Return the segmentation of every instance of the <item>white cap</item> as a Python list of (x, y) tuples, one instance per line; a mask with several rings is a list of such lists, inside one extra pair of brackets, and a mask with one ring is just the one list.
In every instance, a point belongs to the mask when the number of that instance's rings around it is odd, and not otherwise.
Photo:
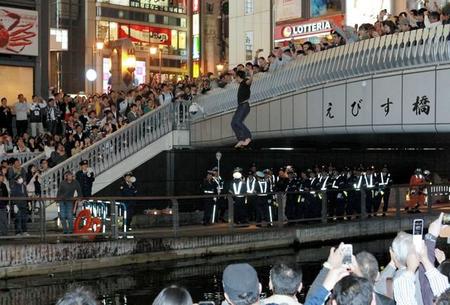
[(241, 179), (242, 178), (242, 174), (240, 172), (237, 172), (233, 173), (233, 178), (236, 179)]

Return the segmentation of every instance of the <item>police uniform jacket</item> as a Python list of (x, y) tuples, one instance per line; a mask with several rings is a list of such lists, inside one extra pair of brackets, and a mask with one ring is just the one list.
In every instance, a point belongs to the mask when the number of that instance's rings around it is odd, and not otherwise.
[(79, 183), (81, 188), (83, 198), (84, 197), (90, 197), (92, 194), (92, 187), (93, 183), (95, 180), (94, 173), (92, 172), (86, 172), (86, 173), (81, 170), (79, 170), (76, 174), (76, 179)]

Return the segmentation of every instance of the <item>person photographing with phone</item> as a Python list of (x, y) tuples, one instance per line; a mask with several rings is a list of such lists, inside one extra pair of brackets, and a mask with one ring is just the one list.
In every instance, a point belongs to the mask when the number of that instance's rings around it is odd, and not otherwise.
[(234, 147), (237, 148), (246, 147), (251, 141), (251, 132), (244, 123), (244, 122), (250, 111), (249, 101), (251, 93), (251, 86), (253, 78), (253, 71), (251, 70), (248, 71), (249, 77), (246, 76), (246, 72), (241, 70), (236, 72), (236, 80), (239, 84), (238, 92), (237, 94), (238, 106), (234, 114), (231, 122), (231, 126), (237, 138), (238, 142)]

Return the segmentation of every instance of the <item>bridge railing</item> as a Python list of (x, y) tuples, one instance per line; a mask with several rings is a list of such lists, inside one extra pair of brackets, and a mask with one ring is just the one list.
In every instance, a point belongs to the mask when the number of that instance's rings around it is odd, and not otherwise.
[(42, 193), (48, 196), (56, 196), (59, 184), (64, 179), (64, 175), (67, 171), (76, 172), (79, 168), (79, 163), (83, 160), (87, 160), (90, 166), (97, 175), (109, 169), (158, 139), (176, 129), (184, 129), (188, 128), (189, 118), (188, 105), (180, 103), (171, 103), (155, 110), (147, 114), (94, 144), (68, 159), (52, 168), (42, 175)]
[[(407, 32), (403, 32), (360, 41), (297, 58), (273, 73), (259, 73), (253, 83), (250, 103), (255, 103), (320, 84), (400, 69), (416, 67), (433, 64), (441, 64), (450, 62), (450, 49), (449, 44), (450, 24), (430, 29), (423, 29)], [(209, 116), (231, 110), (237, 106), (237, 84), (233, 83), (224, 88), (218, 88), (196, 98), (196, 102), (204, 109), (204, 116)]]
[[(243, 226), (235, 221), (239, 212), (232, 194), (223, 193), (218, 195), (162, 196), (122, 197), (106, 197), (74, 198), (64, 199), (53, 197), (1, 198), (0, 201), (11, 200), (11, 208), (14, 203), (28, 201), (32, 207), (32, 216), (33, 222), (28, 224), (29, 235), (19, 236), (12, 235), (0, 236), (0, 240), (22, 238), (31, 238), (52, 241), (63, 236), (94, 239), (113, 239), (124, 238), (130, 235), (135, 236), (164, 235), (171, 236), (190, 231), (203, 230), (202, 224), (205, 202), (211, 206), (206, 212), (211, 214), (209, 219), (219, 228), (231, 231)], [(449, 194), (449, 185), (427, 186), (426, 205), (419, 206), (420, 215), (410, 213), (406, 209), (409, 187), (405, 185), (394, 185), (387, 190), (347, 189), (269, 193), (266, 198), (271, 200), (265, 207), (269, 218), (263, 222), (250, 221), (247, 225), (268, 225), (280, 228), (289, 224), (299, 224), (318, 225), (333, 222), (352, 221), (358, 223), (365, 222), (376, 214), (386, 220), (410, 218), (418, 218), (450, 211)], [(74, 234), (62, 234), (59, 207), (61, 201), (74, 203), (79, 220), (74, 222)], [(389, 208), (383, 212), (381, 205), (379, 211), (368, 211), (366, 204), (373, 201), (365, 199), (372, 193), (380, 195), (389, 194), (383, 201), (389, 199)], [(308, 204), (300, 198), (307, 199), (311, 214), (299, 212)], [(287, 211), (292, 214), (294, 207), (296, 217), (286, 218)], [(343, 201), (338, 202), (333, 199), (341, 193)], [(246, 196), (247, 200), (256, 199), (254, 194)], [(9, 223), (11, 232), (13, 222), (10, 218)], [(133, 229), (130, 233), (127, 222)], [(130, 205), (134, 215), (130, 215)], [(96, 218), (95, 225), (92, 218)]]
[(34, 159), (37, 156), (41, 154), (41, 152), (21, 152), (19, 153), (14, 153), (0, 154), (0, 161), (8, 160), (12, 158), (18, 159), (22, 162), (20, 163), (23, 164), (30, 160)]

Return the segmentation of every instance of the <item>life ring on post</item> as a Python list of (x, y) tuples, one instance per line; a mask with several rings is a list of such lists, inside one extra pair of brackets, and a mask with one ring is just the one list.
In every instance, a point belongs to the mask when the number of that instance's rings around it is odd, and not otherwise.
[[(74, 225), (74, 233), (78, 234), (81, 233), (89, 233), (92, 226), (93, 217), (92, 219), (91, 214), (91, 213), (89, 209), (85, 209), (80, 211), (75, 220)], [(83, 220), (85, 220), (85, 224), (83, 226)]]
[[(100, 218), (96, 217), (95, 217), (93, 218), (92, 219), (91, 226), (89, 229), (89, 233), (93, 233), (100, 234), (102, 231), (102, 222)], [(88, 237), (90, 240), (94, 240), (96, 237), (96, 235), (89, 235)]]

